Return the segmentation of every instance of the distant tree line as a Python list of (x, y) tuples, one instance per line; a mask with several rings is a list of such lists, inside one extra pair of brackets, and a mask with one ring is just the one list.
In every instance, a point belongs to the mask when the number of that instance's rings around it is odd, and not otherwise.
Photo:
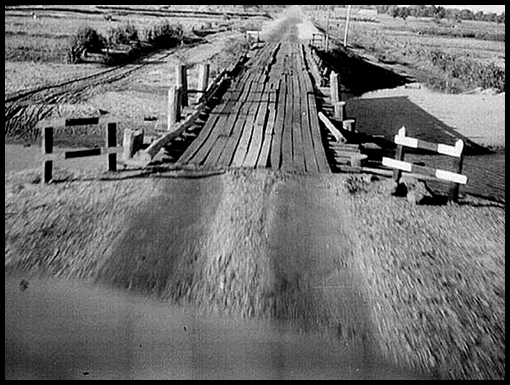
[(259, 10), (271, 8), (283, 8), (288, 6), (286, 5), (239, 5), (245, 10), (243, 11), (247, 11), (251, 9), (255, 10)]
[(380, 14), (388, 14), (395, 18), (401, 17), (405, 20), (409, 17), (426, 18), (432, 18), (438, 21), (444, 19), (460, 21), (465, 20), (473, 20), (500, 23), (505, 24), (505, 11), (499, 15), (495, 13), (485, 13), (481, 11), (475, 13), (468, 9), (457, 9), (449, 8), (447, 9), (441, 6), (431, 5), (412, 5), (408, 7), (400, 7), (396, 5), (377, 5), (377, 12)]

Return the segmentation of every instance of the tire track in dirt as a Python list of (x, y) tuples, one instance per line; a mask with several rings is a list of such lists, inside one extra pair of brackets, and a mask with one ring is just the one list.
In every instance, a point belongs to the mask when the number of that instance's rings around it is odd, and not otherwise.
[[(96, 282), (126, 289), (196, 309), (200, 312), (218, 314), (231, 318), (267, 322), (278, 331), (292, 331), (299, 334), (327, 336), (333, 345), (348, 347), (349, 353), (342, 357), (341, 364), (351, 368), (372, 367), (375, 371), (392, 368), (394, 374), (401, 370), (382, 360), (377, 342), (377, 336), (354, 262), (353, 242), (342, 198), (337, 196), (328, 179), (303, 176), (293, 176), (257, 171), (233, 171), (222, 176), (200, 180), (179, 180), (165, 181), (160, 196), (147, 203), (133, 219), (130, 225), (112, 247), (97, 270)], [(277, 345), (272, 359), (278, 364), (281, 360), (283, 373), (287, 354), (283, 346)]]
[(351, 240), (348, 233), (341, 206), (323, 181), (306, 177), (284, 177), (264, 172), (245, 173), (237, 171), (218, 178), (164, 182), (161, 195), (143, 207), (113, 248), (96, 275), (98, 281), (167, 299), (180, 303), (184, 302), (237, 317), (270, 319), (277, 324), (308, 332), (326, 331), (348, 344), (354, 344), (372, 355), (370, 323), (352, 266)]
[(21, 93), (6, 95), (5, 102), (5, 113), (4, 118), (5, 136), (23, 139), (36, 139), (40, 133), (35, 128), (36, 124), (47, 117), (61, 104), (79, 102), (89, 97), (99, 90), (101, 86), (108, 85), (128, 78), (148, 66), (151, 62), (165, 60), (175, 51), (166, 52), (158, 53), (142, 60), (139, 64), (135, 64), (113, 68), (91, 75)]

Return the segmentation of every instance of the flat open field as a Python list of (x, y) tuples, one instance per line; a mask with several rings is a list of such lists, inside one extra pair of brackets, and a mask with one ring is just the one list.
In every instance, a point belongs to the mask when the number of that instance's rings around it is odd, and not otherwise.
[[(449, 20), (442, 20), (436, 23), (433, 19), (409, 17), (405, 20), (382, 14), (372, 14), (367, 18), (359, 7), (354, 6), (349, 32), (348, 44), (352, 48), (372, 57), (377, 63), (391, 65), (403, 72), (412, 75), (419, 81), (449, 92), (462, 92), (476, 87), (469, 84), (458, 84), (456, 80), (444, 76), (444, 74), (431, 64), (430, 55), (439, 53), (448, 55), (448, 60), (466, 61), (484, 66), (492, 65), (505, 71), (505, 25), (491, 22), (473, 21), (456, 22)], [(324, 30), (329, 29), (330, 34), (343, 44), (346, 21), (346, 9), (338, 8), (330, 14), (328, 23), (328, 13), (324, 11), (318, 13), (309, 8), (309, 13)]]

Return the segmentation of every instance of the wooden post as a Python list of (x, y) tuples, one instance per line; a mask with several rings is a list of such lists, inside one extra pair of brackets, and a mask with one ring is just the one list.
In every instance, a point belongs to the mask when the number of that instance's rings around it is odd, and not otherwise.
[(182, 88), (175, 86), (171, 86), (168, 95), (168, 117), (167, 121), (168, 125), (167, 130), (171, 131), (173, 126), (180, 120), (181, 116), (181, 108), (180, 97), (182, 93)]
[[(404, 146), (402, 145), (398, 145), (397, 148), (396, 158), (394, 158), (398, 161), (404, 161), (405, 159), (405, 153)], [(400, 181), (402, 177), (402, 171), (397, 169), (396, 168), (393, 172), (393, 178), (396, 183), (400, 183)], [(406, 129), (404, 126), (399, 132), (398, 136), (405, 137), (406, 137)]]
[(144, 132), (139, 130), (135, 131), (128, 129), (124, 130), (123, 149), (123, 160), (128, 161), (126, 160), (132, 159), (135, 154), (142, 148), (144, 137)]
[(352, 5), (349, 5), (348, 7), (348, 11), (346, 25), (344, 39), (344, 47), (347, 48), (348, 44), (348, 39), (350, 23), (352, 9)]
[[(452, 170), (458, 174), (462, 174), (463, 169), (464, 157), (463, 151), (465, 146), (464, 141), (460, 140), (457, 143), (457, 147), (461, 149), (461, 154), (459, 158), (454, 158), (454, 170)], [(456, 183), (452, 183), (451, 185), (450, 192), (450, 199), (455, 202), (457, 202), (459, 197), (460, 188), (460, 184)]]
[[(43, 155), (48, 155), (53, 153), (53, 127), (44, 127), (42, 131), (42, 151)], [(52, 179), (53, 161), (44, 159), (43, 163), (42, 176), (42, 182), (45, 184), (51, 183)]]
[(325, 51), (327, 52), (329, 51), (330, 31), (330, 23), (331, 13), (331, 9), (328, 9), (327, 20), (326, 37), (326, 46)]
[(176, 68), (176, 87), (181, 89), (181, 93), (179, 101), (181, 107), (185, 107), (189, 106), (188, 95), (187, 67), (184, 65), (178, 65)]
[(331, 99), (333, 105), (336, 103), (340, 102), (340, 88), (339, 77), (338, 73), (334, 72), (332, 72), (330, 76)]
[[(106, 129), (106, 148), (113, 148), (117, 147), (117, 123), (108, 123)], [(107, 170), (113, 172), (117, 171), (117, 154), (107, 154)]]
[(352, 133), (356, 133), (356, 121), (353, 119), (347, 119), (343, 121), (343, 126), (344, 130), (345, 130)]
[(197, 103), (201, 98), (203, 94), (207, 91), (209, 84), (210, 69), (210, 65), (208, 64), (202, 64), (201, 66), (200, 64), (200, 69), (198, 83), (198, 90), (202, 92), (201, 94), (199, 93), (197, 97)]
[(347, 120), (346, 107), (346, 102), (338, 102), (334, 104), (334, 117), (339, 121), (343, 121)]

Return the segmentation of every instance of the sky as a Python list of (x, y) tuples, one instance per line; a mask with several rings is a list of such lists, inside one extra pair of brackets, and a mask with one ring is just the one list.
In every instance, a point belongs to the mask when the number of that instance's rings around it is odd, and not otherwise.
[(443, 5), (443, 7), (447, 8), (468, 9), (469, 9), (475, 12), (482, 11), (486, 13), (494, 12), (498, 14), (499, 14), (505, 11), (505, 5)]
[(482, 11), (485, 13), (489, 13), (493, 12), (499, 14), (505, 11), (505, 5), (441, 5), (446, 8), (468, 9), (472, 10), (474, 12)]

